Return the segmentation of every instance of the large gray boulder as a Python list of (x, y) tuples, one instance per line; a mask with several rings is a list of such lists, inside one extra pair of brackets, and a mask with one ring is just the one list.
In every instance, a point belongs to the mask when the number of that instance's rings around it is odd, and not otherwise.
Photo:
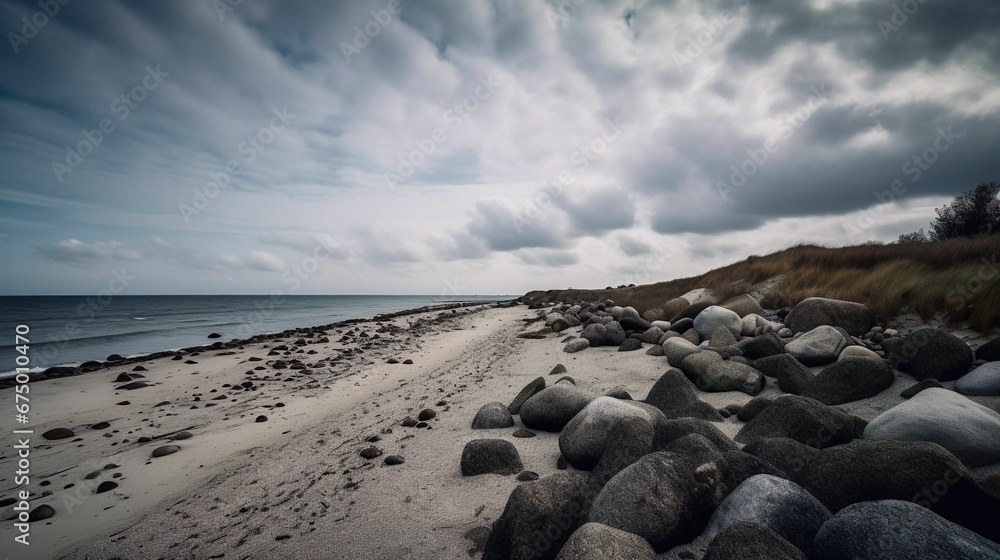
[(887, 364), (880, 360), (857, 357), (838, 361), (822, 370), (805, 389), (802, 395), (819, 401), (827, 405), (837, 405), (873, 397), (891, 386), (896, 378)]
[(941, 388), (929, 388), (884, 412), (869, 423), (864, 432), (865, 439), (878, 440), (927, 441), (937, 443), (954, 454), (966, 465), (973, 468), (1000, 462), (1000, 414), (957, 393)]
[(695, 465), (681, 455), (664, 452), (649, 453), (624, 469), (608, 481), (594, 500), (588, 520), (633, 533), (647, 540), (657, 552), (663, 552), (675, 545), (687, 542), (700, 533), (709, 517), (724, 497), (721, 472), (715, 464)]
[(658, 327), (652, 326), (642, 333), (640, 340), (645, 343), (652, 344), (658, 344), (660, 338), (664, 335), (664, 331)]
[(658, 426), (668, 422), (659, 409), (645, 403), (633, 401), (626, 401), (602, 395), (593, 400), (569, 421), (560, 434), (559, 439), (559, 449), (569, 464), (579, 469), (590, 470), (596, 465), (605, 451), (617, 425), (628, 419), (634, 419), (646, 423), (651, 438)]
[(698, 346), (685, 339), (678, 336), (666, 339), (662, 344), (665, 355), (669, 364), (674, 367), (680, 367), (682, 360), (688, 356), (702, 351)]
[(942, 330), (924, 328), (913, 332), (902, 338), (902, 342), (895, 345), (890, 354), (889, 359), (893, 366), (901, 371), (908, 373), (918, 380), (933, 378), (939, 381), (955, 380), (967, 373), (974, 360), (974, 353), (967, 344), (955, 336)]
[(499, 402), (493, 402), (482, 406), (477, 413), (472, 422), (472, 429), (493, 429), (506, 428), (514, 426), (514, 420), (507, 406)]
[(712, 336), (713, 332), (719, 327), (726, 327), (737, 339), (741, 334), (742, 328), (742, 324), (740, 316), (731, 310), (716, 306), (709, 306), (697, 314), (694, 319), (693, 327), (698, 333), (702, 340), (709, 340)]
[(575, 530), (586, 520), (595, 490), (585, 474), (573, 473), (559, 473), (519, 485), (511, 492), (504, 510), (493, 526), (483, 552), (482, 560), (503, 560), (554, 559)]
[(743, 427), (734, 439), (739, 443), (749, 443), (760, 438), (778, 438), (785, 437), (815, 447), (821, 447), (842, 444), (861, 436), (861, 420), (856, 417), (808, 398), (792, 395), (785, 395), (778, 398), (759, 413)]
[(506, 475), (515, 474), (523, 470), (523, 465), (516, 449), (512, 443), (501, 439), (479, 439), (468, 442), (464, 448), (461, 459), (461, 471), (464, 476), (474, 476), (484, 474), (497, 474)]
[(646, 540), (634, 534), (598, 523), (589, 522), (584, 524), (577, 529), (560, 551), (557, 560), (655, 560), (655, 552)]
[(811, 297), (804, 300), (796, 305), (787, 316), (784, 321), (786, 326), (795, 332), (806, 332), (822, 325), (826, 325), (843, 328), (852, 336), (861, 336), (868, 332), (876, 323), (876, 312), (869, 306), (853, 302), (815, 297)]
[(670, 369), (659, 378), (650, 390), (644, 402), (652, 405), (662, 411), (667, 419), (689, 417), (716, 422), (720, 422), (724, 419), (712, 406), (698, 398), (695, 387), (685, 376), (682, 372), (676, 369)]
[(853, 560), (861, 558), (875, 558), (885, 560), (1000, 560), (1000, 545), (949, 521), (912, 502), (896, 500), (881, 500), (855, 504), (841, 511), (821, 528), (816, 537), (811, 558), (818, 560)]
[(804, 393), (809, 385), (815, 380), (815, 375), (791, 354), (783, 353), (754, 360), (751, 362), (752, 366), (766, 376), (776, 378), (779, 388), (784, 392), (795, 395), (800, 395)]
[(750, 522), (769, 528), (804, 552), (809, 550), (817, 531), (833, 516), (821, 502), (800, 486), (790, 481), (770, 475), (762, 474), (748, 478), (725, 498), (713, 514), (702, 536), (710, 539), (738, 521)]
[(590, 347), (590, 343), (588, 339), (582, 338), (575, 338), (567, 342), (563, 349), (564, 352), (569, 353), (575, 353), (586, 349)]
[(560, 432), (570, 420), (597, 396), (564, 382), (544, 389), (528, 399), (520, 409), (520, 416), (522, 423), (529, 428), (553, 432)]
[(778, 534), (766, 527), (753, 523), (740, 521), (730, 525), (716, 536), (708, 545), (703, 560), (806, 560), (805, 554)]
[(511, 414), (519, 414), (521, 408), (526, 401), (546, 387), (546, 383), (545, 378), (540, 376), (530, 382), (523, 387), (508, 406), (508, 409)]
[(984, 364), (963, 376), (956, 381), (953, 388), (958, 392), (964, 395), (977, 396), (1000, 396), (1000, 361), (985, 363)]
[(848, 345), (848, 341), (841, 332), (832, 326), (823, 325), (815, 328), (787, 343), (784, 347), (785, 351), (793, 356), (806, 366), (811, 366), (827, 364), (835, 361), (843, 349)]
[(746, 364), (730, 361), (722, 361), (711, 364), (696, 384), (702, 390), (712, 392), (739, 391), (754, 396), (761, 392), (765, 384), (765, 379), (761, 372)]
[(743, 295), (732, 297), (718, 305), (734, 312), (741, 318), (751, 314), (762, 316), (765, 312), (756, 299), (749, 295)]

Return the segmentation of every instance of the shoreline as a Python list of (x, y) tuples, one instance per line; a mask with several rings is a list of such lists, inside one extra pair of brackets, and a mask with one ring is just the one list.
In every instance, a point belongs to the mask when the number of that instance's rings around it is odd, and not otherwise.
[[(349, 447), (340, 464), (363, 463), (350, 468), (367, 470), (374, 466), (357, 454), (361, 434), (346, 435), (350, 426), (384, 421), (377, 406), (365, 403), (389, 392), (420, 390), (439, 370), (460, 359), (472, 345), (498, 330), (516, 328), (525, 309), (514, 302), (475, 304), (407, 310), (367, 320), (354, 320), (328, 330), (325, 336), (312, 328), (242, 345), (231, 351), (224, 348), (186, 354), (193, 363), (162, 357), (145, 360), (142, 372), (128, 372), (129, 380), (115, 383), (117, 369), (104, 370), (105, 376), (64, 376), (32, 383), (31, 510), (47, 503), (55, 509), (55, 517), (31, 523), (32, 547), (28, 556), (15, 547), (11, 558), (75, 557), (73, 549), (91, 547), (103, 558), (107, 536), (134, 526), (136, 532), (157, 513), (198, 496), (231, 477), (245, 482), (245, 470), (269, 464), (284, 478), (301, 466), (287, 456), (287, 446), (328, 447), (316, 441), (341, 440), (318, 456)], [(8, 453), (0, 459), (3, 498), (13, 497), (13, 457)], [(45, 440), (39, 434), (55, 428), (67, 428), (75, 433), (67, 439)], [(162, 520), (147, 526), (162, 538), (184, 540), (180, 532), (162, 532)], [(165, 445), (179, 445), (180, 452), (152, 459), (152, 449)], [(13, 407), (13, 391), (2, 391), (0, 402)], [(6, 540), (15, 536), (10, 522), (0, 532)], [(436, 401), (427, 393), (418, 402), (432, 408)], [(109, 482), (120, 486), (98, 494), (98, 485)], [(390, 404), (404, 407), (413, 396), (403, 396)], [(324, 476), (340, 475), (341, 470), (323, 466)], [(383, 432), (362, 426), (366, 438)], [(408, 463), (416, 460), (401, 444)], [(6, 518), (13, 512), (8, 504), (3, 512)], [(174, 554), (167, 545), (160, 556)], [(397, 425), (402, 416), (391, 418), (390, 425)], [(302, 335), (306, 342), (298, 346), (297, 335)], [(347, 475), (346, 490), (354, 489)], [(297, 474), (281, 485), (299, 480)], [(316, 456), (303, 464), (316, 464)]]
[[(294, 333), (314, 329), (327, 329), (338, 328), (368, 321), (390, 320), (394, 318), (427, 312), (463, 308), (477, 305), (514, 304), (520, 300), (516, 298), (508, 300), (456, 300), (361, 318), (346, 319), (332, 323), (310, 326), (299, 326), (272, 333), (264, 333), (241, 339), (235, 338), (225, 342), (218, 341), (210, 344), (173, 348), (149, 352), (121, 356), (120, 360), (102, 360), (96, 359), (45, 366), (32, 367), (28, 374), (32, 382), (46, 379), (90, 373), (108, 368), (141, 363), (147, 361), (186, 353), (208, 351), (236, 347), (240, 345), (271, 340)], [(0, 371), (0, 391), (14, 386), (13, 380), (16, 375), (16, 370)]]

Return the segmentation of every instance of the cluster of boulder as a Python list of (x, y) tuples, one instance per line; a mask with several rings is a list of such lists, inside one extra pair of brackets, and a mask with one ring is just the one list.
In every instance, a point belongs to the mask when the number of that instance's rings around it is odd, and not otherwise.
[[(483, 559), (728, 558), (809, 559), (888, 558), (1000, 558), (1000, 475), (989, 467), (1000, 465), (1000, 414), (968, 397), (1000, 395), (1000, 343), (993, 341), (974, 352), (964, 342), (943, 330), (923, 329), (904, 335), (878, 325), (875, 312), (863, 304), (813, 297), (791, 308), (768, 314), (750, 295), (713, 305), (671, 300), (663, 309), (642, 316), (634, 309), (613, 304), (559, 305), (544, 313), (544, 320), (553, 333), (579, 328), (579, 336), (563, 339), (567, 353), (597, 346), (618, 346), (621, 351), (647, 346), (669, 366), (640, 401), (620, 387), (597, 395), (567, 376), (550, 385), (541, 376), (525, 386), (509, 405), (489, 403), (475, 415), (473, 429), (513, 428), (516, 415), (528, 429), (559, 433), (560, 473), (523, 482), (512, 492), (486, 543)], [(523, 465), (513, 442), (486, 438), (469, 442), (462, 457), (463, 475), (523, 473)], [(920, 381), (903, 394), (907, 399), (868, 422), (835, 406), (877, 396), (894, 384), (901, 371)], [(757, 396), (767, 385), (781, 389), (720, 410), (699, 399), (700, 392), (737, 391)], [(717, 423), (741, 423), (735, 438), (727, 437)]]

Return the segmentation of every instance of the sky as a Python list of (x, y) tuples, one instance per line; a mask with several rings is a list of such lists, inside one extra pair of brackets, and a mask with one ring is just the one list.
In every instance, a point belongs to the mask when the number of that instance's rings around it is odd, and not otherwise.
[(838, 245), (887, 240), (928, 225), (938, 207), (981, 182), (1000, 179), (1000, 6), (995, 0), (947, 2), (937, 0), (465, 1), (375, 0), (317, 2), (301, 0), (198, 0), (154, 2), (0, 0), (0, 17), (7, 40), (0, 54), (0, 294), (390, 294), (520, 294), (532, 289), (591, 288), (674, 279), (804, 242)]

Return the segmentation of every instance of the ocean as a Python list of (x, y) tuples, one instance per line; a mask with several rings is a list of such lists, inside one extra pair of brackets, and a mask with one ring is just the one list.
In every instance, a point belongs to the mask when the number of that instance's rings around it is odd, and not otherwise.
[[(29, 369), (35, 371), (58, 365), (76, 365), (88, 360), (103, 360), (113, 353), (128, 356), (210, 343), (216, 341), (207, 338), (210, 333), (219, 333), (222, 341), (294, 328), (322, 325), (350, 319), (370, 318), (376, 315), (443, 303), (441, 296), (414, 295), (408, 296), (370, 296), (354, 295), (320, 296), (299, 295), (274, 297), (268, 296), (123, 296), (102, 299), (91, 296), (0, 296), (0, 378), (9, 377), (18, 365), (16, 361), (20, 355), (16, 333), (19, 325), (27, 325)], [(488, 301), (513, 298), (509, 296), (460, 296), (447, 301)]]

